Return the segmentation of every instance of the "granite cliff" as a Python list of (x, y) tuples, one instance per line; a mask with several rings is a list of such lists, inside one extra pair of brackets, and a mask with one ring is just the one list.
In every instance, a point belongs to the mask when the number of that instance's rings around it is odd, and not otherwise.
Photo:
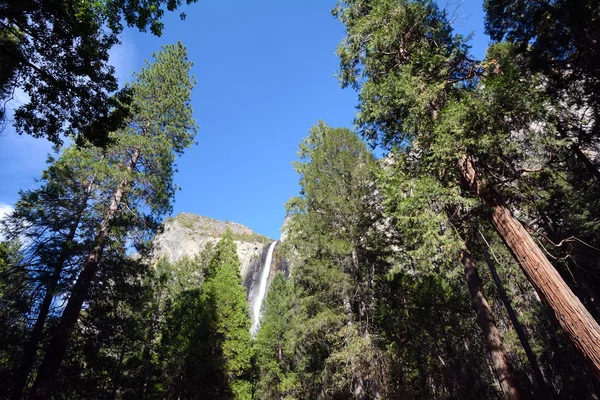
[(185, 257), (192, 257), (202, 251), (208, 243), (216, 244), (228, 229), (232, 230), (238, 253), (241, 264), (241, 275), (245, 278), (253, 263), (259, 262), (264, 252), (264, 248), (274, 241), (274, 240), (256, 233), (246, 226), (231, 221), (221, 221), (211, 218), (189, 213), (181, 213), (174, 217), (167, 218), (164, 223), (162, 231), (155, 237), (152, 259), (155, 261), (164, 257), (171, 263)]

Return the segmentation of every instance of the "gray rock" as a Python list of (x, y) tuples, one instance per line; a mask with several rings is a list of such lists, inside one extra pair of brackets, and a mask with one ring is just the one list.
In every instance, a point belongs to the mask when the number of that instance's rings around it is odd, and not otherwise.
[(154, 262), (164, 257), (172, 263), (185, 257), (192, 257), (200, 253), (208, 243), (217, 244), (228, 228), (232, 231), (237, 248), (238, 256), (241, 263), (241, 274), (244, 279), (249, 271), (250, 265), (260, 259), (263, 248), (274, 240), (254, 232), (246, 226), (231, 221), (221, 221), (211, 218), (189, 213), (181, 213), (175, 217), (167, 218), (163, 225), (163, 230), (154, 238), (152, 260)]

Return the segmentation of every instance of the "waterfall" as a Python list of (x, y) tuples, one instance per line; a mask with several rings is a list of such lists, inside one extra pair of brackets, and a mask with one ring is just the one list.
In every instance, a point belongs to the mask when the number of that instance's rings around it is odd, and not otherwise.
[(277, 242), (276, 240), (270, 245), (266, 259), (262, 268), (262, 270), (258, 295), (254, 300), (253, 307), (253, 314), (251, 332), (254, 336), (257, 333), (260, 322), (261, 313), (261, 309), (262, 305), (266, 292), (268, 280), (270, 273), (273, 254), (274, 249)]

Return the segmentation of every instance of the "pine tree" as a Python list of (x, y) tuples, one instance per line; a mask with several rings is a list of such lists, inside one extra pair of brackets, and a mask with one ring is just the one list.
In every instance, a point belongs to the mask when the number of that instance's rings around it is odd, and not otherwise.
[(89, 170), (94, 168), (93, 163), (99, 161), (101, 157), (99, 152), (72, 148), (65, 151), (58, 160), (49, 159), (49, 166), (42, 176), (42, 186), (38, 189), (22, 192), (14, 212), (3, 221), (5, 233), (11, 237), (25, 239), (26, 245), (23, 250), (25, 257), (21, 263), (11, 266), (14, 270), (19, 269), (27, 273), (32, 283), (39, 286), (42, 293), (38, 309), (31, 312), (36, 316), (19, 368), (14, 378), (12, 399), (20, 399), (31, 371), (48, 316), (55, 298), (66, 292), (69, 288), (68, 282), (76, 272), (72, 266), (85, 250), (82, 239), (76, 235), (83, 230), (82, 225), (89, 224), (92, 219), (88, 207), (94, 192), (95, 176), (89, 174)]
[(252, 399), (252, 364), (253, 352), (250, 331), (249, 307), (239, 271), (240, 265), (232, 234), (229, 229), (214, 250), (210, 247), (204, 250), (200, 257), (183, 263), (179, 262), (167, 268), (177, 275), (180, 283), (188, 280), (186, 270), (202, 275), (202, 281), (191, 284), (177, 285), (168, 291), (169, 305), (165, 310), (165, 321), (162, 328), (160, 344), (156, 348), (162, 371), (162, 385), (168, 398), (200, 399), (204, 398), (243, 399)]
[(296, 398), (300, 391), (300, 383), (295, 371), (294, 356), (295, 335), (299, 328), (294, 325), (297, 320), (296, 315), (297, 309), (294, 290), (291, 281), (287, 279), (279, 272), (273, 279), (270, 285), (268, 295), (265, 300), (263, 316), (260, 328), (256, 338), (256, 363), (258, 368), (257, 397), (263, 399), (290, 398)]
[(98, 203), (102, 208), (102, 220), (96, 230), (92, 248), (84, 259), (76, 282), (48, 348), (34, 384), (34, 398), (45, 398), (52, 393), (61, 363), (90, 286), (95, 277), (111, 232), (119, 219), (126, 217), (134, 219), (132, 225), (139, 222), (152, 222), (139, 217), (143, 207), (147, 207), (152, 215), (160, 216), (170, 210), (175, 188), (173, 182), (173, 165), (176, 155), (180, 154), (192, 143), (195, 127), (189, 99), (194, 80), (188, 75), (191, 63), (187, 61), (185, 48), (180, 44), (163, 47), (162, 51), (154, 55), (154, 62), (141, 70), (132, 86), (133, 95), (131, 105), (133, 112), (125, 128), (114, 135), (115, 144), (106, 157), (112, 162), (112, 191), (104, 203)]
[(386, 269), (384, 239), (377, 231), (377, 225), (381, 220), (376, 193), (374, 193), (376, 163), (372, 155), (356, 134), (345, 128), (331, 128), (322, 122), (310, 130), (310, 135), (301, 143), (299, 155), (302, 162), (294, 164), (300, 176), (301, 196), (291, 199), (287, 206), (291, 217), (287, 245), (295, 259), (292, 278), (300, 296), (301, 317), (298, 324), (307, 325), (297, 333), (302, 344), (303, 361), (296, 361), (306, 368), (300, 381), (303, 388), (302, 397), (316, 397), (322, 392), (362, 399), (381, 395), (385, 389), (383, 382), (385, 378), (380, 362), (381, 354), (375, 343), (371, 327), (375, 311), (376, 278)]
[(253, 354), (250, 331), (249, 307), (247, 301), (240, 274), (240, 264), (232, 233), (229, 229), (216, 247), (216, 252), (209, 265), (208, 277), (202, 289), (202, 301), (205, 308), (213, 308), (212, 313), (214, 318), (211, 333), (214, 337), (215, 344), (223, 361), (223, 372), (234, 399), (252, 399), (251, 374), (251, 363)]

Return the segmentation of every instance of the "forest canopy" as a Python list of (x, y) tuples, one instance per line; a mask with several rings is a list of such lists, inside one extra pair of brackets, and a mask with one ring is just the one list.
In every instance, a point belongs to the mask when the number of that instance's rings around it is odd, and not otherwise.
[[(181, 42), (161, 46), (127, 84), (119, 86), (107, 54), (127, 27), (161, 36), (165, 11), (180, 9), (183, 0), (77, 2), (28, 0), (0, 6), (0, 98), (6, 102), (17, 88), (26, 92), (30, 101), (13, 110), (1, 109), (0, 120), (20, 132), (61, 144), (66, 135), (76, 139), (49, 159), (36, 187), (21, 190), (13, 211), (0, 219), (0, 398), (26, 399), (597, 399), (600, 395), (600, 79), (600, 3), (593, 1), (484, 0), (485, 28), (492, 41), (481, 60), (472, 54), (469, 38), (457, 33), (449, 10), (430, 0), (340, 0), (331, 14), (345, 30), (337, 48), (339, 85), (358, 94), (353, 127), (335, 127), (315, 116), (293, 162), (300, 191), (286, 203), (281, 241), (274, 241), (225, 221), (214, 238), (215, 220), (170, 218), (178, 187), (175, 180), (179, 158), (194, 144), (198, 128), (191, 98), (196, 83), (187, 49)], [(170, 246), (172, 258), (156, 256), (159, 246)], [(179, 225), (185, 234), (162, 240)], [(186, 243), (198, 239), (190, 253)]]

